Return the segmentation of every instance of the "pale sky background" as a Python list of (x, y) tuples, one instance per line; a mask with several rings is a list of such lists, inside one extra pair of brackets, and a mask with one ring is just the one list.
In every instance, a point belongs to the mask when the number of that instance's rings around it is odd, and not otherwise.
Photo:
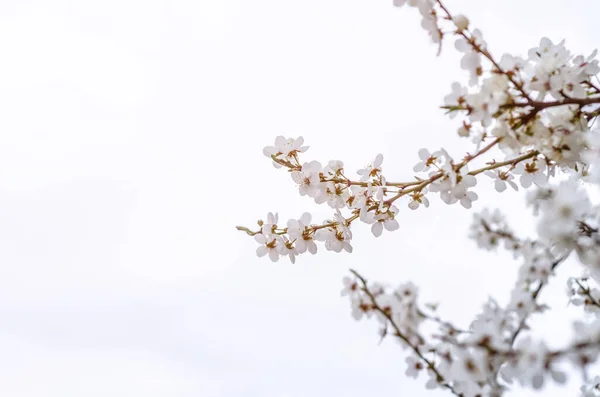
[[(237, 224), (252, 226), (269, 211), (277, 211), (284, 220), (309, 211), (321, 220), (332, 212), (299, 195), (289, 175), (273, 168), (261, 152), (277, 135), (304, 136), (310, 148), (306, 160), (343, 159), (351, 175), (381, 151), (388, 180), (410, 179), (419, 147), (446, 148), (458, 157), (472, 146), (457, 138), (454, 125), (438, 108), (454, 80), (466, 81), (451, 42), (447, 42), (440, 58), (421, 27), (417, 10), (393, 8), (391, 0), (330, 0), (176, 1), (128, 0), (79, 1), (5, 0), (0, 2), (0, 319), (0, 395), (13, 397), (140, 396), (264, 397), (397, 396), (437, 395), (423, 390), (424, 381), (405, 378), (404, 352), (391, 340), (378, 346), (376, 322), (355, 323), (346, 300), (340, 298), (341, 278), (353, 267), (369, 278), (397, 283), (409, 280), (419, 283), (424, 300), (441, 301), (443, 314), (465, 326), (490, 293), (503, 301), (520, 265), (505, 254), (480, 253), (466, 236), (473, 212), (433, 199), (431, 209), (412, 212), (402, 203), (399, 231), (375, 239), (364, 225), (355, 226), (355, 253), (302, 256), (295, 265), (255, 258), (255, 241), (234, 229)], [(571, 51), (588, 54), (599, 44), (600, 1), (446, 0), (452, 11), (468, 14), (473, 27), (480, 27), (494, 55), (510, 52), (523, 55), (545, 35), (556, 41), (565, 38)], [(521, 194), (497, 194), (487, 179), (480, 179), (478, 210), (485, 205), (512, 211), (513, 227), (526, 233), (533, 228)], [(541, 334), (559, 345), (570, 331), (560, 277), (543, 297), (558, 302), (559, 314), (535, 321)], [(546, 388), (544, 396), (576, 395), (577, 378), (570, 391)]]

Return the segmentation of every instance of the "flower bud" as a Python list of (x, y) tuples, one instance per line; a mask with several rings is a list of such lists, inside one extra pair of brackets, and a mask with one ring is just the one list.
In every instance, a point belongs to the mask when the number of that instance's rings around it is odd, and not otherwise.
[(469, 131), (464, 125), (460, 127), (459, 126), (458, 132), (457, 130), (459, 136), (462, 137), (468, 137), (469, 135)]
[(462, 15), (458, 15), (453, 18), (454, 23), (457, 28), (457, 32), (459, 32), (459, 33), (468, 28), (469, 22), (469, 21), (466, 16)]

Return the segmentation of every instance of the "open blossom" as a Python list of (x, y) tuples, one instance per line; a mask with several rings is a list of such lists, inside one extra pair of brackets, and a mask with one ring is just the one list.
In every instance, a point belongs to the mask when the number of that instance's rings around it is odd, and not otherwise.
[(293, 242), (291, 242), (287, 236), (283, 235), (281, 237), (281, 243), (277, 246), (279, 253), (283, 256), (288, 256), (291, 262), (295, 264), (295, 259), (298, 254), (297, 250), (294, 246)]
[(416, 210), (421, 204), (428, 208), (430, 203), (429, 202), (428, 198), (426, 196), (428, 190), (427, 188), (423, 188), (423, 189), (419, 191), (415, 191), (415, 192), (411, 194), (411, 200), (408, 205), (409, 209)]
[(383, 154), (378, 154), (372, 163), (371, 163), (364, 168), (357, 171), (358, 174), (361, 175), (360, 181), (364, 182), (372, 178), (377, 176), (381, 171), (381, 165), (383, 161)]
[(453, 172), (445, 179), (438, 183), (432, 184), (430, 186), (430, 190), (436, 192), (440, 192), (440, 197), (445, 203), (450, 205), (459, 202), (463, 207), (467, 209), (471, 208), (473, 202), (478, 199), (478, 195), (469, 189), (473, 187), (478, 183), (474, 176), (468, 174), (468, 167), (463, 167), (458, 173)]
[(541, 237), (549, 241), (559, 242), (563, 244), (571, 245), (575, 242), (576, 234), (579, 230), (579, 223), (592, 208), (588, 197), (586, 193), (576, 181), (572, 180), (568, 180), (560, 184), (551, 190), (545, 199), (539, 200), (539, 204), (542, 216), (538, 225), (538, 232)]
[(382, 233), (384, 228), (389, 231), (393, 231), (398, 230), (399, 224), (395, 217), (398, 212), (398, 208), (392, 205), (386, 212), (375, 215), (375, 222), (372, 224), (371, 229), (372, 232), (375, 237), (379, 237)]
[(338, 160), (330, 160), (327, 165), (328, 166), (324, 167), (323, 172), (326, 176), (330, 177), (334, 177), (343, 171), (343, 169), (344, 165), (342, 161)]
[(541, 161), (532, 161), (534, 162), (526, 163), (522, 162), (517, 165), (512, 172), (515, 174), (520, 176), (519, 180), (523, 188), (529, 188), (533, 184), (537, 185), (538, 187), (542, 187), (547, 183), (548, 177), (545, 173), (547, 167), (545, 162)]
[(331, 208), (336, 209), (344, 208), (348, 199), (350, 198), (350, 194), (348, 190), (344, 185), (340, 184), (336, 184), (332, 182), (326, 182), (322, 184), (327, 203)]
[(342, 281), (343, 283), (343, 288), (341, 292), (341, 296), (343, 296), (350, 295), (351, 297), (355, 295), (360, 291), (358, 283), (356, 279), (346, 276), (344, 276)]
[[(464, 54), (461, 60), (461, 68), (470, 72), (471, 79), (469, 81), (469, 86), (477, 85), (481, 71), (481, 56), (466, 39), (461, 37), (456, 41), (455, 46), (458, 51)], [(476, 28), (473, 32), (473, 38), (477, 46), (481, 48), (485, 48), (485, 43), (482, 37), (481, 31)]]
[(413, 171), (417, 172), (421, 172), (428, 171), (430, 167), (434, 166), (442, 154), (439, 150), (433, 153), (429, 152), (429, 149), (423, 148), (418, 151), (418, 155), (421, 161), (413, 167)]
[(565, 47), (563, 41), (556, 45), (549, 38), (542, 38), (539, 47), (530, 49), (528, 53), (530, 62), (526, 69), (526, 73), (530, 79), (529, 89), (539, 92), (538, 98), (543, 99), (548, 93), (556, 99), (562, 99), (560, 79), (556, 77), (566, 65), (571, 56), (570, 52)]
[(530, 384), (534, 389), (541, 389), (544, 384), (546, 369), (546, 360), (548, 349), (546, 345), (540, 341), (534, 341), (529, 337), (517, 342), (515, 347), (519, 353), (516, 357), (509, 361), (507, 366), (505, 366), (501, 372), (503, 378), (509, 381), (516, 380), (522, 385), (526, 385)]
[(329, 228), (320, 229), (316, 231), (315, 238), (316, 240), (324, 242), (327, 250), (332, 251), (338, 253), (344, 250), (350, 253), (352, 252), (352, 247), (349, 241), (351, 237), (333, 227), (327, 227)]
[(421, 359), (417, 357), (412, 356), (408, 356), (405, 360), (407, 367), (405, 374), (410, 377), (415, 378), (417, 378), (419, 374), (425, 367)]
[(368, 205), (372, 199), (374, 193), (374, 189), (371, 182), (367, 182), (367, 187), (355, 186), (357, 185), (351, 186), (351, 191), (352, 193), (349, 205), (349, 208), (359, 210), (359, 219), (363, 222), (370, 224), (374, 221), (374, 214), (369, 209)]
[(257, 248), (256, 252), (259, 257), (262, 257), (268, 254), (269, 258), (274, 262), (278, 260), (280, 255), (279, 246), (283, 243), (280, 237), (275, 235), (268, 236), (268, 237), (262, 234), (258, 234), (254, 237), (257, 243), (262, 244)]
[(473, 383), (474, 382), (484, 382), (488, 375), (488, 362), (487, 357), (483, 351), (472, 349), (474, 350), (469, 351), (459, 348), (454, 350), (455, 359), (453, 362), (451, 375), (452, 379), (461, 382)]
[(350, 239), (352, 238), (352, 233), (349, 228), (348, 226), (348, 222), (344, 217), (338, 209), (334, 214), (334, 219), (336, 223), (336, 227), (338, 228), (345, 238)]
[[(298, 153), (302, 153), (308, 151), (308, 146), (302, 146), (304, 141), (303, 137), (299, 137), (296, 139), (290, 138), (286, 138), (282, 136), (278, 136), (275, 141), (275, 146), (268, 146), (263, 149), (263, 154), (270, 158), (274, 155), (276, 157), (288, 161), (295, 157)], [(273, 164), (276, 168), (280, 168), (283, 166), (277, 162), (273, 162)]]
[(485, 174), (495, 180), (494, 184), (495, 188), (498, 192), (502, 192), (507, 189), (507, 185), (511, 187), (516, 191), (518, 190), (518, 186), (513, 182), (514, 176), (508, 172), (504, 172), (498, 171), (494, 172), (490, 171), (486, 171)]
[(323, 195), (323, 187), (321, 181), (320, 174), (322, 171), (322, 165), (317, 161), (312, 161), (303, 164), (300, 171), (293, 171), (291, 174), (292, 179), (299, 185), (299, 192), (301, 196), (307, 195), (310, 197), (317, 199)]
[(261, 228), (261, 233), (267, 236), (269, 236), (273, 234), (274, 230), (277, 226), (278, 219), (278, 215), (277, 213), (273, 214), (274, 213), (269, 212), (267, 216), (267, 221), (263, 222), (263, 226)]
[(299, 255), (308, 250), (311, 254), (316, 254), (317, 250), (317, 246), (313, 239), (313, 235), (307, 232), (307, 228), (309, 227), (312, 217), (310, 213), (304, 213), (299, 220), (292, 219), (288, 220), (287, 226), (290, 239), (294, 240), (296, 249)]
[[(465, 99), (468, 92), (467, 88), (462, 86), (459, 82), (454, 82), (451, 86), (451, 93), (444, 97), (444, 104), (447, 106), (461, 106), (465, 103)], [(453, 118), (456, 114), (451, 112), (450, 117)]]

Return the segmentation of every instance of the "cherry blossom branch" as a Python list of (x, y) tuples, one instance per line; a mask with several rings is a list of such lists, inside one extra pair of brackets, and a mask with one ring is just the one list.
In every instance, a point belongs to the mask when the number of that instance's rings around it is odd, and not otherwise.
[[(512, 366), (509, 374), (502, 372), (503, 379), (539, 387), (546, 371), (557, 381), (567, 375), (554, 372), (550, 365), (554, 359), (576, 354), (582, 367), (596, 360), (600, 341), (600, 321), (589, 329), (576, 323), (576, 343), (563, 350), (549, 350), (542, 344), (530, 347), (530, 340), (517, 340), (530, 316), (544, 308), (537, 300), (556, 267), (575, 251), (580, 262), (596, 271), (600, 263), (599, 212), (575, 181), (580, 178), (600, 185), (600, 136), (592, 128), (600, 112), (600, 89), (592, 80), (600, 71), (595, 55), (574, 57), (561, 43), (555, 44), (546, 38), (529, 51), (526, 59), (505, 53), (499, 61), (490, 53), (479, 29), (468, 30), (469, 20), (462, 15), (453, 16), (441, 0), (394, 0), (395, 5), (417, 7), (434, 42), (441, 45), (444, 34), (438, 23), (442, 18), (453, 22), (457, 50), (463, 54), (460, 66), (471, 74), (468, 86), (454, 82), (451, 93), (443, 99), (450, 118), (459, 114), (464, 117), (458, 136), (471, 139), (477, 149), (457, 163), (443, 148), (433, 153), (424, 148), (417, 153), (421, 161), (414, 166), (414, 172), (428, 172), (427, 177), (405, 182), (388, 182), (381, 171), (383, 157), (380, 153), (371, 164), (359, 170), (360, 180), (352, 180), (346, 176), (341, 160), (331, 160), (326, 167), (315, 161), (300, 163), (299, 154), (307, 150), (302, 138), (277, 137), (274, 145), (262, 150), (276, 168), (285, 167), (298, 187), (300, 195), (310, 197), (318, 204), (326, 203), (335, 210), (334, 217), (317, 225), (311, 224), (312, 216), (305, 212), (300, 219), (290, 219), (285, 227), (278, 227), (278, 214), (268, 213), (267, 221), (259, 220), (257, 232), (240, 225), (237, 229), (253, 237), (259, 244), (257, 256), (269, 255), (273, 262), (286, 255), (293, 263), (297, 254), (318, 252), (314, 240), (323, 242), (327, 250), (352, 252), (350, 225), (358, 219), (371, 226), (372, 233), (378, 238), (384, 228), (390, 232), (400, 227), (396, 219), (399, 210), (394, 204), (400, 197), (409, 196), (408, 208), (414, 209), (429, 205), (427, 193), (436, 192), (446, 204), (460, 203), (467, 210), (478, 197), (473, 189), (481, 172), (491, 177), (498, 192), (519, 187), (512, 180), (518, 175), (520, 184), (525, 190), (534, 184), (540, 187), (528, 195), (528, 202), (541, 214), (538, 229), (539, 240), (519, 239), (511, 232), (502, 216), (484, 211), (471, 228), (471, 235), (483, 249), (495, 249), (501, 240), (515, 257), (523, 258), (515, 289), (506, 308), (500, 307), (491, 297), (466, 331), (460, 331), (450, 323), (416, 307), (417, 286), (406, 282), (390, 294), (353, 271), (356, 281), (345, 277), (343, 294), (351, 295), (352, 315), (357, 319), (373, 315), (384, 324), (382, 338), (390, 327), (396, 337), (416, 355), (407, 358), (409, 377), (426, 365), (430, 376), (428, 387), (439, 384), (456, 395), (500, 395), (504, 388), (497, 382), (500, 371)], [(575, 279), (580, 291), (569, 285), (571, 295), (578, 294), (575, 304), (580, 304), (584, 295), (586, 305), (600, 308), (599, 290), (591, 290)], [(440, 326), (442, 343), (431, 347), (419, 333), (418, 325), (428, 320)], [(495, 146), (511, 158), (504, 161), (485, 161), (485, 157)], [(575, 177), (552, 186), (548, 180), (563, 170)], [(565, 253), (557, 259), (548, 248), (558, 243)], [(468, 165), (478, 158), (486, 165), (471, 171)], [(341, 209), (349, 210), (350, 216), (341, 214)]]
[(375, 297), (369, 289), (368, 284), (366, 279), (360, 275), (357, 271), (350, 269), (350, 271), (362, 284), (361, 290), (369, 297), (372, 308), (385, 317), (394, 330), (394, 335), (403, 341), (427, 366), (436, 376), (436, 379), (439, 384), (453, 393), (454, 395), (463, 397), (463, 395), (457, 392), (450, 384), (446, 383), (443, 376), (439, 372), (435, 366), (435, 364), (426, 357), (422, 353), (418, 346), (414, 345), (401, 331), (399, 327), (395, 322), (388, 311), (383, 309), (378, 305)]
[[(420, 180), (413, 182), (386, 182), (385, 186), (402, 187), (402, 190), (384, 202), (386, 206), (390, 206), (399, 198), (414, 192), (418, 192), (422, 190), (430, 184), (447, 175), (443, 170), (442, 170), (425, 180)], [(485, 166), (467, 173), (467, 175), (475, 176), (486, 171), (492, 170), (506, 166), (514, 166), (519, 163), (537, 156), (539, 152), (534, 150), (523, 154), (512, 159), (500, 162), (494, 161)], [(497, 138), (473, 155), (467, 154), (462, 162), (456, 164), (453, 168), (455, 172), (459, 171), (470, 162), (484, 154), (500, 142), (502, 138)], [(342, 180), (335, 178), (329, 179), (321, 176), (322, 182), (340, 182), (348, 185), (368, 186), (368, 182), (353, 181), (348, 179)], [(295, 165), (272, 154), (273, 161), (286, 167), (291, 171), (301, 169), (300, 165)], [(320, 225), (311, 225), (310, 228), (313, 233), (317, 230), (336, 226), (339, 222), (328, 222)], [(261, 231), (252, 231), (248, 228), (243, 226), (236, 226), (236, 229), (245, 232), (250, 236), (254, 236), (261, 233)], [(355, 220), (359, 218), (359, 214), (356, 213), (345, 219), (347, 226)], [(280, 235), (287, 233), (287, 228), (279, 229), (273, 231)], [(370, 210), (378, 208), (374, 205)], [(372, 184), (377, 186), (377, 183)]]
[[(488, 340), (484, 340), (478, 343), (465, 343), (457, 342), (451, 339), (444, 340), (458, 347), (465, 349), (471, 348), (478, 349), (482, 349), (491, 356), (495, 356), (500, 358), (503, 360), (513, 360), (525, 356), (527, 351), (517, 349), (505, 350), (497, 349), (490, 345)], [(564, 349), (555, 350), (547, 352), (546, 356), (546, 360), (548, 364), (554, 359), (560, 358), (578, 353), (583, 353), (592, 348), (600, 348), (600, 338), (577, 343), (576, 343)]]
[[(386, 201), (386, 205), (390, 205), (399, 198), (407, 194), (415, 191), (419, 191), (423, 189), (428, 185), (432, 183), (446, 175), (445, 171), (440, 171), (427, 179), (422, 181), (417, 185), (411, 189), (403, 190), (398, 193)], [(473, 155), (468, 154), (462, 162), (452, 167), (456, 173), (457, 172), (471, 161), (477, 158), (488, 151), (500, 142), (502, 138), (497, 138)], [(489, 169), (498, 168), (499, 166), (495, 167), (489, 166), (494, 168), (487, 168)]]

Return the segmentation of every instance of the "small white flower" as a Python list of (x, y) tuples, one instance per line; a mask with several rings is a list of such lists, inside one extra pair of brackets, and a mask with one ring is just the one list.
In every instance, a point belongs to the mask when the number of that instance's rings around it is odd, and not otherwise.
[(347, 221), (338, 209), (335, 213), (334, 215), (334, 219), (337, 223), (336, 227), (343, 233), (344, 238), (348, 239), (352, 239), (352, 234), (349, 228), (348, 222)]
[(514, 176), (507, 172), (503, 172), (499, 171), (495, 172), (490, 171), (486, 171), (484, 174), (495, 180), (494, 184), (495, 188), (498, 192), (504, 192), (507, 188), (507, 184), (512, 187), (516, 191), (518, 191), (518, 186), (513, 182)]
[(381, 165), (383, 161), (383, 154), (378, 154), (372, 163), (368, 165), (364, 168), (357, 171), (358, 174), (361, 175), (360, 181), (364, 182), (368, 180), (372, 177), (376, 177), (381, 171)]
[(419, 172), (424, 172), (429, 170), (432, 165), (436, 164), (436, 162), (442, 153), (438, 151), (431, 154), (427, 148), (423, 148), (418, 151), (418, 155), (421, 161), (414, 166), (412, 171)]
[(384, 228), (389, 231), (394, 231), (399, 229), (399, 224), (395, 217), (398, 212), (398, 208), (392, 205), (388, 211), (375, 215), (375, 222), (372, 224), (371, 229), (372, 232), (375, 237), (379, 237), (382, 233)]
[(285, 256), (287, 255), (292, 263), (295, 263), (295, 259), (298, 254), (298, 253), (292, 242), (284, 235), (282, 236), (281, 237), (281, 244), (278, 244), (278, 250), (280, 255)]
[(279, 246), (281, 243), (279, 236), (272, 235), (268, 237), (262, 234), (255, 235), (255, 241), (262, 245), (258, 247), (256, 251), (258, 257), (262, 257), (268, 254), (271, 260), (274, 262), (278, 261), (279, 257)]
[(278, 217), (278, 213), (272, 214), (274, 213), (269, 212), (267, 216), (267, 221), (263, 223), (262, 228), (261, 226), (261, 231), (265, 236), (269, 236), (273, 234), (274, 231), (277, 227)]
[(346, 186), (340, 184), (336, 184), (332, 182), (326, 182), (322, 184), (326, 196), (327, 202), (330, 207), (334, 209), (344, 208), (348, 199), (350, 198), (350, 194)]
[(405, 361), (407, 365), (407, 369), (405, 373), (408, 377), (415, 378), (415, 380), (418, 376), (421, 370), (425, 368), (419, 357), (409, 356), (405, 359)]
[(323, 173), (328, 176), (330, 177), (334, 177), (343, 171), (343, 162), (339, 160), (330, 160), (327, 166), (323, 169)]
[(329, 228), (319, 229), (315, 234), (315, 239), (319, 241), (323, 241), (327, 250), (332, 251), (338, 253), (344, 250), (350, 253), (352, 252), (352, 247), (347, 236), (344, 235), (344, 233), (334, 228), (328, 227)]
[(342, 281), (343, 283), (343, 288), (341, 292), (341, 296), (345, 296), (348, 295), (352, 296), (356, 294), (360, 291), (359, 286), (355, 278), (350, 278), (352, 277), (345, 276)]
[(320, 176), (322, 169), (321, 164), (317, 161), (311, 161), (303, 164), (300, 171), (293, 171), (291, 174), (292, 179), (299, 185), (299, 192), (301, 196), (307, 195), (312, 198), (316, 198), (322, 195), (323, 189)]
[[(304, 141), (303, 137), (299, 137), (296, 139), (290, 138), (286, 138), (282, 136), (278, 136), (275, 141), (275, 146), (268, 146), (263, 149), (263, 154), (271, 159), (273, 155), (278, 158), (284, 157), (282, 159), (288, 161), (294, 158), (299, 153), (306, 152), (309, 147), (307, 146), (302, 146)], [(282, 165), (274, 161), (273, 164), (276, 168), (282, 167)]]
[(419, 206), (421, 204), (423, 204), (427, 209), (429, 206), (429, 201), (427, 197), (425, 196), (427, 193), (427, 188), (425, 188), (420, 191), (416, 191), (410, 195), (411, 199), (411, 200), (408, 205), (409, 209), (416, 210)]
[(317, 246), (313, 240), (313, 235), (308, 233), (307, 229), (310, 224), (312, 218), (310, 213), (304, 213), (299, 220), (289, 219), (287, 225), (287, 231), (290, 238), (294, 241), (296, 250), (297, 250), (298, 254), (302, 254), (308, 250), (311, 254), (316, 254), (317, 250)]
[(537, 185), (538, 187), (542, 187), (547, 184), (548, 178), (545, 173), (546, 167), (546, 163), (543, 161), (534, 161), (530, 163), (524, 163), (522, 162), (517, 165), (512, 172), (517, 175), (521, 175), (519, 179), (522, 187), (525, 188), (529, 188), (533, 184)]

